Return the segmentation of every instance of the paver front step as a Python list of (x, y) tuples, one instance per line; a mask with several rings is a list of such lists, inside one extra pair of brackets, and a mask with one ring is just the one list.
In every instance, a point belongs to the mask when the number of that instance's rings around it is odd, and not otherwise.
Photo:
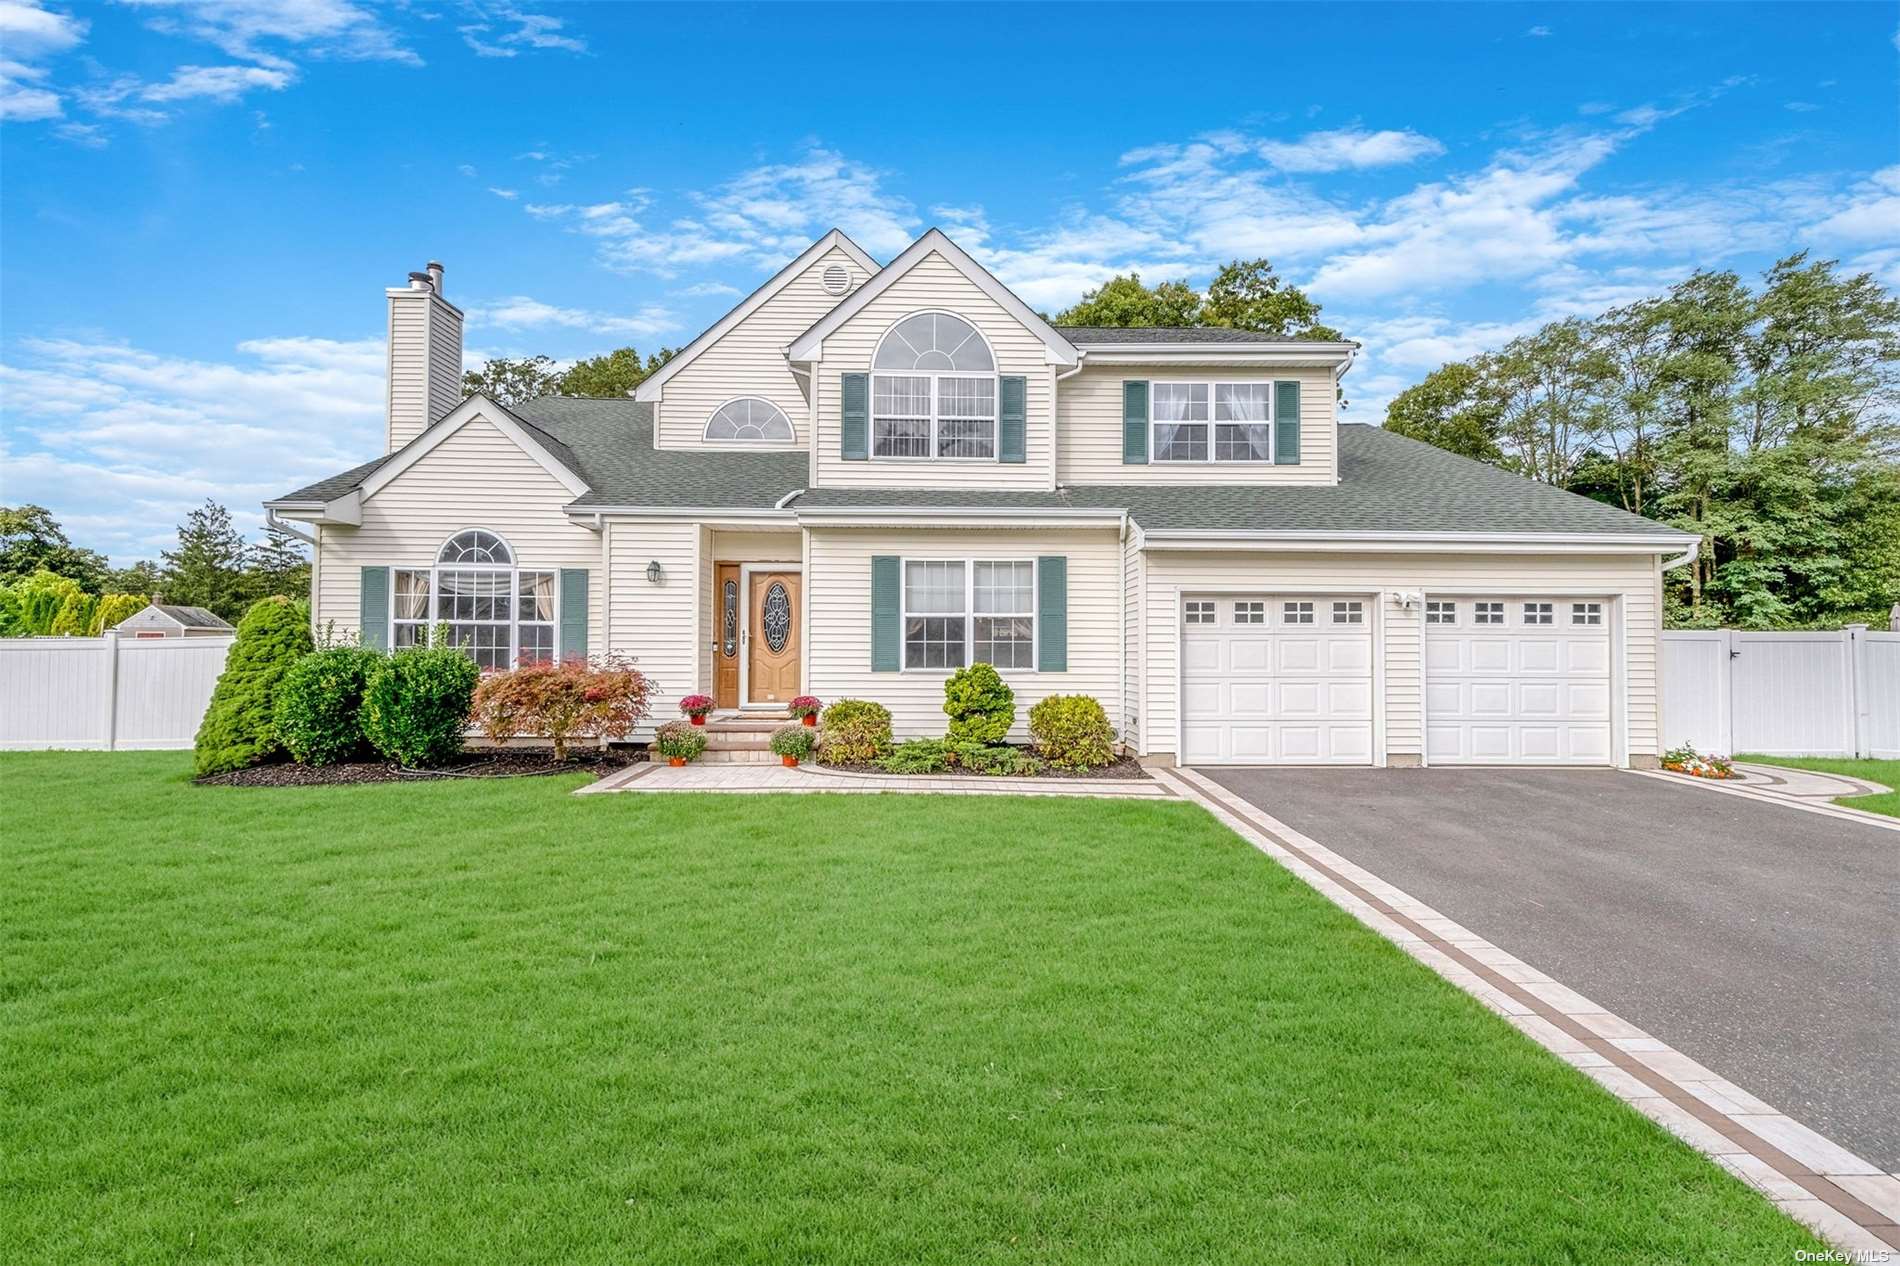
[(763, 747), (742, 749), (716, 749), (709, 747), (697, 760), (709, 764), (781, 764), (781, 758)]
[(767, 732), (795, 722), (796, 718), (785, 715), (765, 714), (723, 718), (710, 718), (704, 728), (709, 732), (749, 732), (760, 731)]
[(769, 743), (772, 730), (744, 731), (730, 731), (708, 730), (705, 734), (708, 750), (764, 749)]

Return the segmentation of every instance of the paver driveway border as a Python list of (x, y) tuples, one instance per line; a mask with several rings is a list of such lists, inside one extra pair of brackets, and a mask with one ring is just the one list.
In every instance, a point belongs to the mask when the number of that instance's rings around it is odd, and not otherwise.
[(1570, 989), (1190, 768), (1151, 771), (1344, 909), (1498, 1013), (1514, 1026), (1764, 1194), (1777, 1206), (1845, 1251), (1879, 1255), (1870, 1260), (1887, 1260), (1900, 1252), (1900, 1176), (1890, 1175), (1760, 1100), (1675, 1049)]
[[(1658, 770), (1631, 770), (1627, 772), (1677, 785), (1694, 787), (1709, 791), (1752, 799), (1834, 818), (1858, 822), (1900, 833), (1900, 818), (1831, 803), (1832, 797), (1823, 798), (1810, 794), (1792, 794), (1778, 790), (1766, 779), (1759, 782), (1734, 782), (1704, 778)], [(1888, 789), (1862, 780), (1844, 778), (1839, 781), (1844, 784), (1834, 795), (1876, 794)], [(1765, 771), (1771, 767), (1745, 765), (1737, 767), (1749, 771)], [(1774, 773), (1802, 773), (1807, 772), (1775, 768)]]

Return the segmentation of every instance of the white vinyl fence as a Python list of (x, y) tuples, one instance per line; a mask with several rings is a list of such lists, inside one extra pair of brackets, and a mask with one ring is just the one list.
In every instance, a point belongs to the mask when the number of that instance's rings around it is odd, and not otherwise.
[(234, 636), (138, 639), (110, 633), (99, 637), (0, 638), (0, 749), (190, 749)]
[(1900, 758), (1900, 632), (1874, 632), (1861, 625), (1842, 630), (1771, 633), (1725, 630), (1669, 631), (1662, 634), (1661, 715), (1665, 748), (1688, 742), (1702, 752)]

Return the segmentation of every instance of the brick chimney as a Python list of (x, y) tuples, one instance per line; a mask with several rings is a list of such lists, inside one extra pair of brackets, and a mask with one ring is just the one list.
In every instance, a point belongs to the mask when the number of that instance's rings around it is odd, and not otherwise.
[(408, 286), (389, 288), (387, 434), (388, 450), (399, 448), (456, 407), (461, 401), (463, 313), (442, 296), (443, 265), (431, 260), (424, 271), (410, 272)]

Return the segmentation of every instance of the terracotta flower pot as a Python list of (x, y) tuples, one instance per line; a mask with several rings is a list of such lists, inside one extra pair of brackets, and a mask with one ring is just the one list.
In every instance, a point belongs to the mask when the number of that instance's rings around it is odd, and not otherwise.
[(798, 757), (790, 755), (782, 755), (782, 762), (785, 767), (796, 767), (799, 763)]
[(807, 727), (815, 727), (817, 723), (817, 714), (806, 714), (801, 717), (802, 724)]
[(706, 722), (706, 714), (692, 714), (690, 717), (691, 724), (695, 726), (704, 726)]
[(687, 763), (683, 757), (668, 757), (668, 765), (675, 768), (684, 767)]

